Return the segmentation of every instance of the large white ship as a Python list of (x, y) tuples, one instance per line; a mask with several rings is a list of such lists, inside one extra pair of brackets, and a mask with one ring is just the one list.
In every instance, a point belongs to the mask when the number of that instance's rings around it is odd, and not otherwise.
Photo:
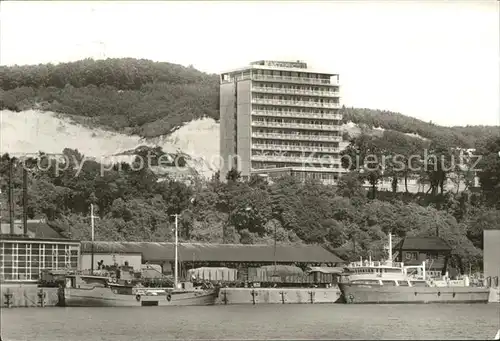
[(392, 262), (392, 238), (389, 234), (389, 259), (384, 262), (376, 262), (369, 260), (354, 262), (348, 265), (350, 272), (343, 276), (338, 285), (346, 303), (414, 303), (488, 303), (490, 289), (486, 287), (471, 286), (468, 275), (452, 281), (447, 275), (438, 278), (432, 278), (427, 275), (425, 260), (421, 265), (413, 266), (406, 266), (401, 262)]

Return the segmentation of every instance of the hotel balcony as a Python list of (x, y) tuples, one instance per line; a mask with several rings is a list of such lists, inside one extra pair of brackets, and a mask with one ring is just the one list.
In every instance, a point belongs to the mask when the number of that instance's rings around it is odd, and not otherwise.
[(267, 93), (280, 94), (303, 95), (315, 96), (326, 97), (340, 97), (340, 92), (328, 91), (315, 90), (297, 89), (288, 88), (266, 87), (259, 87), (255, 86), (251, 88), (253, 92)]
[(328, 147), (306, 146), (283, 145), (271, 144), (252, 144), (252, 149), (264, 150), (285, 151), (309, 152), (324, 152), (339, 153), (341, 149), (334, 147)]
[(317, 141), (333, 141), (338, 142), (342, 141), (342, 136), (315, 135), (293, 134), (272, 133), (268, 133), (252, 132), (252, 137), (255, 138), (276, 139), (287, 140), (294, 140)]
[(341, 107), (339, 103), (313, 102), (315, 101), (298, 101), (286, 100), (272, 99), (252, 98), (252, 103), (257, 104), (277, 105), (288, 106), (299, 106), (303, 107), (324, 108), (329, 108), (338, 109)]
[[(289, 168), (294, 172), (312, 172), (335, 173), (345, 173), (348, 171), (347, 170), (341, 167), (337, 168), (331, 167), (327, 167), (326, 165), (323, 167), (301, 166), (298, 166), (286, 167)], [(252, 168), (252, 172), (257, 173), (265, 173), (270, 170), (277, 169), (274, 167), (269, 167), (271, 168), (253, 169)]]
[[(297, 156), (275, 155), (252, 155), (251, 158), (252, 161), (265, 161), (280, 162), (284, 162), (308, 164), (319, 164), (323, 165), (327, 167), (335, 164), (340, 165), (341, 163), (340, 159), (332, 157), (321, 157), (303, 156), (299, 157)], [(318, 168), (323, 168), (322, 166)]]
[(283, 117), (300, 118), (322, 119), (337, 120), (342, 120), (342, 114), (330, 114), (320, 113), (306, 112), (290, 111), (284, 112), (286, 111), (264, 110), (252, 110), (252, 115), (261, 116)]
[(322, 79), (314, 78), (300, 77), (282, 76), (274, 75), (252, 74), (252, 80), (270, 81), (275, 82), (297, 83), (300, 84), (313, 84), (334, 85), (339, 85), (338, 79)]
[(259, 127), (270, 127), (283, 128), (302, 129), (317, 130), (340, 131), (341, 127), (338, 125), (324, 125), (316, 124), (294, 123), (290, 122), (290, 123), (271, 122), (267, 121), (252, 121), (252, 126)]
[(341, 167), (336, 168), (330, 167), (326, 167), (326, 164), (325, 167), (293, 167), (293, 171), (298, 171), (317, 172), (322, 172), (333, 173), (331, 172), (338, 173), (344, 173), (348, 172), (347, 170)]

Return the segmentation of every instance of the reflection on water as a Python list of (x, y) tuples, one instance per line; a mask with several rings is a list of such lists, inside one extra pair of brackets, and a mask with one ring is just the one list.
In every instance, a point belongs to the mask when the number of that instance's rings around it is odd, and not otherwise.
[(6, 341), (29, 340), (46, 341), (69, 340), (74, 341), (131, 340), (214, 339), (230, 339), (234, 340), (251, 339), (468, 339), (492, 339), (500, 326), (500, 304), (448, 305), (335, 305), (244, 305), (197, 307), (148, 307), (126, 308), (26, 308), (2, 309), (1, 316), (2, 339)]

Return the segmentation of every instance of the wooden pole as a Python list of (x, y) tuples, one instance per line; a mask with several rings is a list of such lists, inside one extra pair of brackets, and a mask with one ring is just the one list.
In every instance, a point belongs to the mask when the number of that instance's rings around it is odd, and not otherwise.
[(28, 216), (28, 212), (27, 214), (28, 206), (28, 191), (27, 180), (28, 176), (27, 171), (25, 167), (23, 167), (23, 233), (26, 237), (28, 234), (28, 222), (27, 224)]
[(9, 161), (9, 171), (8, 192), (8, 196), (9, 212), (10, 234), (13, 235), (15, 234), (14, 221), (15, 217), (14, 216), (14, 191), (13, 178), (13, 174), (14, 160), (11, 158)]
[(95, 274), (94, 273), (94, 213), (93, 204), (91, 204), (91, 275)]

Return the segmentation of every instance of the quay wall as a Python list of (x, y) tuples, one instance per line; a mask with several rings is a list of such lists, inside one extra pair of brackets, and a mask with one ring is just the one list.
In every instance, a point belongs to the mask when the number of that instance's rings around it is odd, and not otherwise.
[(17, 284), (8, 284), (2, 283), (0, 285), (1, 289), (0, 304), (0, 308), (25, 307), (52, 307), (58, 305), (58, 288), (39, 288), (35, 285)]
[(491, 287), (490, 289), (490, 293), (488, 302), (491, 303), (500, 303), (500, 287), (495, 287), (497, 288)]
[(233, 304), (312, 304), (335, 303), (340, 301), (341, 293), (339, 289), (335, 288), (220, 288), (219, 295), (216, 304), (226, 305)]

